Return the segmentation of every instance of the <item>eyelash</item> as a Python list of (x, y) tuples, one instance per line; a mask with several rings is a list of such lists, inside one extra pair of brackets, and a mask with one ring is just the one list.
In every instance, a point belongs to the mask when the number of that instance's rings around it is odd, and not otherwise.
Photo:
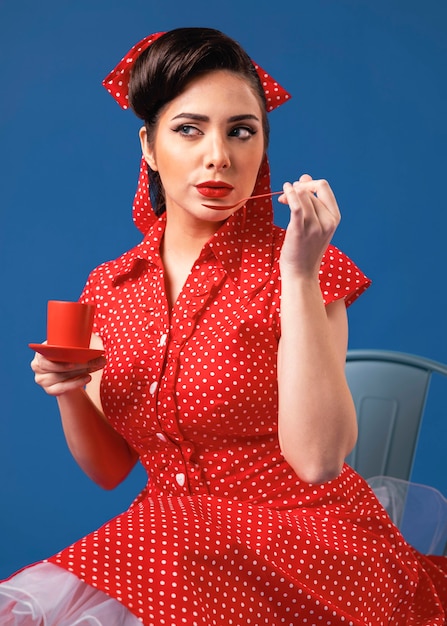
[[(234, 128), (232, 132), (240, 130), (249, 132), (248, 133), (250, 137), (251, 136), (255, 135), (257, 131), (254, 129), (248, 126), (238, 126)], [(246, 140), (250, 138), (246, 136), (244, 137), (238, 137), (242, 140)]]
[[(236, 126), (230, 131), (229, 136), (235, 136), (242, 141), (246, 141), (258, 131), (248, 126)], [(204, 134), (198, 128), (190, 124), (182, 124), (173, 129), (173, 131), (180, 134), (185, 137), (196, 136), (196, 134), (190, 133), (185, 131), (185, 129), (192, 129), (198, 132), (197, 134)], [(236, 131), (241, 131), (239, 130), (246, 131), (250, 136), (241, 137), (240, 136), (232, 134)]]

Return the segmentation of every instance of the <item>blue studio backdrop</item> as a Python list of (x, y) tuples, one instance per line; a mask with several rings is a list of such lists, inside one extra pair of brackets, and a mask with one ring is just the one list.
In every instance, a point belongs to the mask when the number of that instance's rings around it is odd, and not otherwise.
[[(212, 26), (239, 40), (253, 57), (294, 95), (291, 101), (271, 114), (272, 140), (269, 152), (275, 189), (305, 172), (330, 180), (344, 216), (334, 241), (373, 279), (373, 286), (350, 309), (350, 348), (377, 348), (404, 351), (447, 362), (445, 243), (447, 212), (444, 190), (447, 136), (447, 4), (442, 0), (294, 0), (259, 0), (213, 4), (203, 0), (157, 2), (152, 0), (41, 0), (0, 1), (0, 47), (2, 66), (0, 110), (1, 208), (0, 250), (3, 281), (1, 310), (0, 527), (0, 579), (26, 564), (51, 555), (127, 507), (145, 480), (139, 467), (115, 492), (104, 492), (83, 475), (66, 449), (55, 401), (34, 384), (29, 364), (33, 354), (26, 344), (44, 340), (47, 299), (77, 299), (90, 269), (102, 262), (115, 257), (141, 240), (130, 216), (139, 167), (138, 119), (121, 110), (100, 84), (103, 78), (133, 44), (148, 33), (183, 26)], [(435, 379), (418, 448), (413, 480), (437, 487), (447, 496), (447, 382)], [(286, 226), (287, 210), (277, 205), (276, 222)]]

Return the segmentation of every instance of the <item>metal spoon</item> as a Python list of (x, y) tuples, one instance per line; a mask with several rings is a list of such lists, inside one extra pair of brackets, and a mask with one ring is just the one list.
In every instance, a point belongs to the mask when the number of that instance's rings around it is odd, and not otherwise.
[(237, 202), (231, 205), (211, 205), (202, 203), (202, 206), (212, 209), (221, 210), (228, 210), (232, 209), (241, 204), (251, 199), (256, 199), (276, 195), (282, 194), (284, 191), (273, 191), (275, 192), (270, 192), (258, 195), (253, 196), (249, 196), (241, 199)]

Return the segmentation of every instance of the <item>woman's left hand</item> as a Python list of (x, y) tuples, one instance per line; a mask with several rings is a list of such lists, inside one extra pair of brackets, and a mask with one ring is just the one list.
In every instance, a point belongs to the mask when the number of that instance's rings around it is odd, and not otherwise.
[(314, 278), (318, 276), (322, 257), (340, 221), (341, 217), (337, 202), (330, 186), (326, 180), (313, 180), (310, 175), (305, 174), (300, 177), (299, 181), (284, 184), (283, 189), (284, 193), (279, 197), (279, 202), (290, 205), (290, 221), (287, 228), (280, 259), (281, 273), (290, 272), (295, 275), (305, 278)]

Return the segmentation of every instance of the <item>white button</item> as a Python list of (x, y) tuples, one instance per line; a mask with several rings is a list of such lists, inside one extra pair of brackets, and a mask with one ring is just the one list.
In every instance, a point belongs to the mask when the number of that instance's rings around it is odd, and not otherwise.
[(166, 442), (167, 440), (166, 436), (163, 433), (159, 432), (157, 434), (156, 432), (157, 439), (158, 437), (161, 441)]
[(157, 388), (158, 384), (155, 380), (150, 386), (149, 390), (152, 395), (154, 394)]
[(183, 486), (185, 484), (185, 480), (186, 478), (184, 473), (178, 473), (176, 476), (176, 480), (179, 485), (179, 486)]
[(159, 341), (159, 346), (162, 347), (166, 345), (167, 339), (167, 334), (162, 334)]

